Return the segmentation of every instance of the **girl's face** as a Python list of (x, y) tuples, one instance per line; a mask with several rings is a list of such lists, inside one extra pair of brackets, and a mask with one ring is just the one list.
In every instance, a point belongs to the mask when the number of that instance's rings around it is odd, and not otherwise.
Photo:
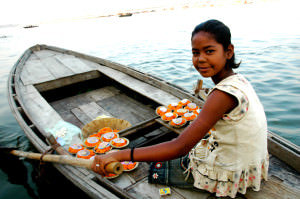
[(217, 83), (233, 73), (232, 69), (226, 69), (225, 64), (226, 66), (226, 61), (232, 57), (234, 52), (233, 45), (230, 45), (225, 52), (222, 44), (218, 43), (211, 34), (203, 31), (200, 31), (193, 36), (192, 41), (192, 50), (193, 56), (192, 60), (195, 68), (203, 77), (211, 77), (214, 82)]

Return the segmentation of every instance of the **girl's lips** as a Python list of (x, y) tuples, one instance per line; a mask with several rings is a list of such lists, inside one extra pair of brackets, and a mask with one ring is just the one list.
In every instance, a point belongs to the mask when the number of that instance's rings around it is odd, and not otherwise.
[(196, 69), (200, 72), (205, 72), (209, 70), (209, 67), (199, 67)]

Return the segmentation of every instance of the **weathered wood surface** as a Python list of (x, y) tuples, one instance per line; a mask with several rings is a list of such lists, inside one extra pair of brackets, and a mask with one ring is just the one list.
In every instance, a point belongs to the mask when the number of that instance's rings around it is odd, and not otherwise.
[[(127, 86), (132, 90), (157, 104), (165, 105), (190, 96), (176, 88), (170, 87), (167, 83), (156, 80), (151, 77), (109, 61), (54, 47), (44, 50), (45, 46), (36, 46), (29, 50), (18, 60), (16, 73), (9, 77), (14, 80), (9, 81), (10, 106), (15, 110), (14, 114), (27, 136), (39, 151), (44, 152), (49, 146), (34, 133), (39, 130), (53, 127), (59, 121), (67, 121), (81, 128), (85, 124), (89, 122), (99, 115), (109, 115), (130, 121), (133, 125), (137, 125), (147, 120), (152, 121), (143, 125), (143, 130), (136, 128), (126, 135), (135, 138), (130, 142), (131, 146), (142, 146), (155, 142), (166, 135), (174, 136), (173, 132), (180, 134), (183, 129), (174, 129), (158, 118), (154, 119), (154, 109), (146, 103), (132, 98), (133, 96), (113, 86), (107, 86), (85, 93), (48, 103), (39, 92), (54, 89), (87, 80), (106, 76), (122, 85)], [(110, 181), (102, 178), (84, 169), (74, 167), (55, 165), (65, 176), (93, 198), (116, 198), (124, 193), (123, 197), (149, 198), (159, 198), (158, 189), (166, 186), (158, 185), (149, 185), (147, 181), (148, 163), (140, 163), (139, 167), (135, 170)], [(270, 157), (270, 178), (268, 182), (263, 182), (261, 191), (257, 192), (249, 190), (245, 196), (237, 196), (243, 198), (298, 198), (300, 187), (300, 174), (273, 156)], [(213, 194), (206, 192), (197, 192), (190, 190), (183, 190), (172, 187), (172, 194), (167, 198), (215, 198)], [(299, 147), (290, 152), (287, 158), (294, 158), (295, 165), (298, 165), (297, 160), (298, 155), (297, 151)], [(271, 142), (275, 154), (285, 154), (286, 147), (279, 148)], [(32, 123), (24, 122), (24, 115), (26, 115)], [(105, 188), (98, 183), (105, 184)], [(109, 187), (111, 191), (105, 189)]]

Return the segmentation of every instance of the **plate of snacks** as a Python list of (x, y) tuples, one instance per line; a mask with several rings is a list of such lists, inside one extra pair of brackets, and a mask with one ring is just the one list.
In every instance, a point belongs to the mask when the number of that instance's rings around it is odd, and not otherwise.
[(103, 154), (111, 150), (112, 148), (112, 147), (109, 142), (101, 142), (97, 144), (94, 148), (94, 152), (98, 154)]
[(88, 138), (84, 140), (84, 145), (88, 148), (93, 148), (101, 141), (99, 137), (88, 137)]
[(85, 149), (83, 145), (81, 144), (73, 144), (69, 146), (68, 152), (72, 153), (70, 154), (75, 154), (79, 151)]
[(155, 112), (158, 116), (162, 116), (164, 114), (168, 112), (171, 112), (171, 110), (164, 106), (160, 106), (156, 108)]
[(192, 102), (187, 99), (182, 99), (179, 103), (180, 105), (185, 106), (190, 103)]
[(171, 120), (169, 123), (169, 125), (171, 125), (173, 127), (178, 128), (182, 127), (186, 124), (187, 120), (185, 118), (179, 117), (181, 118), (176, 118)]
[(194, 113), (190, 112), (186, 113), (181, 117), (187, 120), (188, 121), (192, 121), (198, 116)]
[(105, 142), (109, 142), (114, 139), (119, 137), (118, 133), (114, 132), (108, 132), (110, 133), (106, 133), (101, 136), (101, 140)]
[(137, 162), (128, 161), (124, 161), (120, 163), (123, 165), (124, 170), (125, 171), (123, 172), (128, 171), (126, 172), (131, 171), (137, 168), (139, 163)]
[(188, 103), (186, 107), (184, 107), (190, 111), (193, 111), (198, 109), (199, 107), (194, 103)]
[(84, 149), (79, 151), (78, 151), (76, 155), (77, 158), (88, 159), (89, 159), (95, 155), (95, 154), (92, 150)]
[(126, 138), (123, 137), (119, 138), (114, 138), (114, 139), (110, 141), (110, 145), (114, 147), (115, 148), (122, 148), (126, 147), (129, 143), (129, 140)]
[(173, 119), (177, 118), (178, 115), (175, 113), (169, 112), (161, 116), (161, 119), (164, 121), (168, 122), (172, 120)]

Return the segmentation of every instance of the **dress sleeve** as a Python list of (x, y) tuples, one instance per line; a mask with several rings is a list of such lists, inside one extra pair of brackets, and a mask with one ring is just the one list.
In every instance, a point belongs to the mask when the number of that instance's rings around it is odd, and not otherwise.
[(231, 85), (218, 85), (214, 88), (220, 90), (229, 94), (235, 97), (238, 101), (238, 106), (229, 113), (224, 115), (222, 119), (222, 120), (229, 121), (236, 121), (240, 120), (244, 117), (248, 110), (249, 104), (248, 98), (247, 97), (243, 91)]

